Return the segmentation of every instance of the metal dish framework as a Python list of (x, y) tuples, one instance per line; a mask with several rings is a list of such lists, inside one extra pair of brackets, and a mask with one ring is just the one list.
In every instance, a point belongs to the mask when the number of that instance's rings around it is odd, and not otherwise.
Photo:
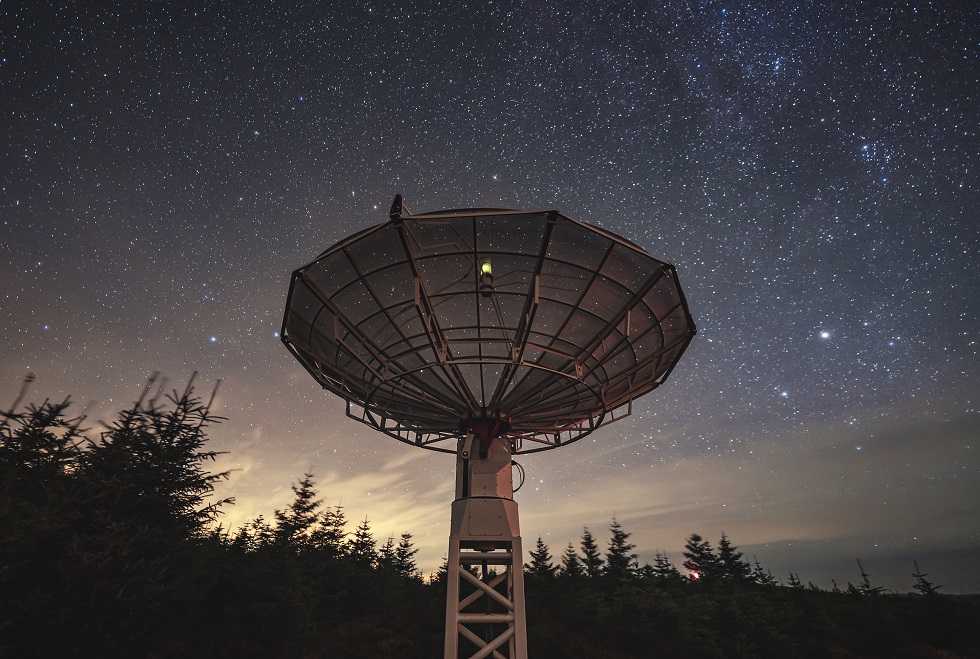
[(389, 220), (341, 241), (293, 273), (281, 334), (285, 346), (323, 387), (347, 400), (347, 415), (408, 444), (455, 454), (457, 441), (476, 420), (494, 420), (501, 434), (514, 440), (514, 454), (552, 449), (575, 441), (631, 412), (633, 400), (664, 383), (696, 331), (673, 265), (612, 233), (575, 220), (555, 210), (530, 211), (470, 209), (407, 215), (397, 199)]
[(697, 331), (672, 264), (652, 256), (625, 239), (552, 210), (463, 209), (411, 215), (398, 196), (386, 221), (345, 239), (293, 273), (281, 333), (285, 346), (322, 386), (346, 400), (347, 415), (405, 443), (456, 455), (456, 492), (452, 507), (448, 558), (445, 656), (527, 658), (522, 546), (512, 475), (512, 455), (562, 447), (631, 412), (634, 399), (663, 384)]

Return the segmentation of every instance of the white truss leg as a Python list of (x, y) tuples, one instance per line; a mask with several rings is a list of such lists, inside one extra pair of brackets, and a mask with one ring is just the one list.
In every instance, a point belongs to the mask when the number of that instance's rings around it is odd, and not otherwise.
[[(449, 549), (445, 652), (445, 659), (493, 657), (497, 659), (527, 659), (527, 648), (522, 549), (517, 510), (510, 473), (510, 448), (504, 441), (494, 441), (489, 448), (484, 459), (466, 449), (473, 444), (471, 436), (460, 444), (457, 475), (457, 498), (453, 503)], [(470, 572), (474, 568), (480, 568), (480, 577)]]

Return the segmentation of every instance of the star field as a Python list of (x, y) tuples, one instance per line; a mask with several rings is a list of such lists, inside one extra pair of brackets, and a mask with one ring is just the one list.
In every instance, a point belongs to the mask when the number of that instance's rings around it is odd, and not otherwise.
[(856, 555), (879, 584), (906, 592), (914, 558), (949, 592), (980, 591), (980, 344), (978, 122), (980, 13), (969, 3), (666, 2), (611, 2), (364, 3), (330, 7), (316, 3), (104, 3), (97, 8), (30, 3), (0, 6), (0, 278), (0, 400), (12, 402), (26, 373), (38, 373), (32, 398), (75, 396), (94, 421), (131, 402), (150, 372), (161, 371), (177, 386), (198, 370), (202, 389), (222, 379), (219, 404), (228, 421), (211, 433), (224, 467), (236, 469), (225, 493), (239, 500), (224, 520), (232, 525), (289, 503), (291, 483), (312, 469), (327, 503), (342, 502), (351, 519), (370, 518), (377, 536), (413, 532), (424, 568), (434, 569), (445, 550), (453, 474), (452, 458), (404, 447), (344, 417), (342, 402), (321, 391), (277, 339), (290, 272), (336, 241), (384, 219), (395, 192), (416, 212), (463, 207), (554, 208), (617, 233), (675, 264), (700, 332), (664, 387), (636, 402), (633, 415), (566, 449), (525, 458), (529, 483), (518, 495), (525, 538), (543, 536), (555, 553), (588, 526), (600, 537), (613, 514), (633, 533), (643, 561), (665, 549), (674, 560), (691, 531), (715, 540), (724, 532), (783, 579), (790, 569), (822, 586), (857, 579)]

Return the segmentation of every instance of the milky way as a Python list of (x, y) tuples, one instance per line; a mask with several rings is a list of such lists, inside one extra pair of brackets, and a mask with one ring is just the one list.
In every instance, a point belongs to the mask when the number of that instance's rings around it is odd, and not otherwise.
[(557, 554), (587, 526), (600, 538), (614, 515), (632, 535), (643, 561), (664, 549), (678, 565), (682, 542), (692, 531), (715, 540), (723, 533), (785, 581), (791, 571), (822, 586), (858, 580), (857, 556), (876, 582), (903, 592), (911, 587), (912, 558), (949, 592), (980, 591), (980, 356), (978, 132), (980, 13), (969, 3), (868, 3), (612, 2), (447, 3), (360, 3), (345, 10), (318, 3), (115, 3), (101, 7), (1, 6), (0, 325), (0, 399), (12, 402), (27, 372), (39, 375), (30, 398), (74, 396), (94, 425), (135, 398), (149, 372), (161, 371), (179, 386), (196, 370), (204, 390), (220, 379), (219, 411), (229, 420), (212, 432), (212, 446), (227, 452), (219, 466), (236, 470), (223, 492), (238, 499), (223, 521), (234, 526), (289, 503), (289, 484), (312, 470), (327, 504), (342, 503), (351, 519), (369, 518), (377, 536), (414, 532), (427, 570), (445, 554), (453, 458), (407, 448), (344, 417), (342, 402), (320, 390), (277, 340), (290, 272), (342, 237), (383, 220), (396, 192), (416, 212), (465, 207), (552, 208), (618, 233), (676, 265), (700, 333), (664, 387), (637, 402), (633, 415), (570, 447), (523, 459), (529, 480), (518, 494), (525, 538), (543, 537)]

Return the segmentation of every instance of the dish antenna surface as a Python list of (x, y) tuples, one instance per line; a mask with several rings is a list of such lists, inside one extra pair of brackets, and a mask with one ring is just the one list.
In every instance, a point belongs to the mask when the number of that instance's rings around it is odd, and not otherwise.
[[(285, 346), (323, 387), (346, 400), (347, 415), (405, 443), (457, 455), (456, 489), (450, 534), (445, 657), (526, 657), (522, 548), (511, 470), (513, 455), (563, 447), (632, 412), (633, 400), (663, 384), (697, 331), (673, 265), (612, 233), (551, 210), (460, 209), (410, 215), (398, 195), (386, 221), (341, 241), (293, 273), (281, 333)], [(483, 579), (469, 572), (474, 565), (482, 565)]]

